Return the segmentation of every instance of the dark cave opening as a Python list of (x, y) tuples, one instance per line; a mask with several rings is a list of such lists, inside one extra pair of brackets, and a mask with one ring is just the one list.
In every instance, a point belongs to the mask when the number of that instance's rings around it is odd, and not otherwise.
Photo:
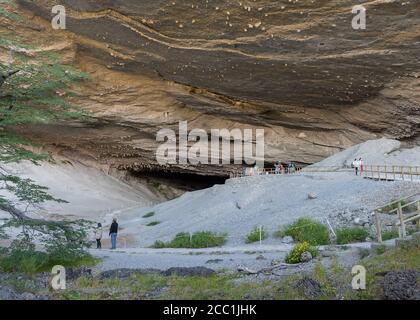
[(184, 191), (192, 191), (199, 190), (211, 187), (217, 184), (224, 184), (229, 177), (228, 174), (213, 175), (190, 172), (169, 171), (157, 170), (144, 170), (140, 171), (131, 169), (130, 174), (135, 179), (141, 180), (149, 185), (157, 187), (161, 185), (169, 186)]

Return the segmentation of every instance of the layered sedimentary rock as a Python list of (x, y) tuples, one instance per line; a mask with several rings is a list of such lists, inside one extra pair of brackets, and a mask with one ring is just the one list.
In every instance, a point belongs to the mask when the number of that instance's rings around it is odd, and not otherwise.
[[(42, 125), (20, 128), (20, 132), (66, 152), (77, 153), (108, 164), (113, 167), (143, 174), (148, 171), (224, 176), (230, 168), (218, 166), (181, 166), (161, 167), (155, 162), (156, 132), (161, 128), (177, 128), (179, 120), (188, 120), (190, 128), (263, 128), (265, 132), (265, 156), (268, 163), (276, 160), (312, 163), (356, 143), (380, 137), (394, 138), (419, 145), (420, 99), (420, 3), (416, 1), (361, 1), (339, 0), (299, 1), (265, 0), (246, 1), (212, 0), (127, 0), (105, 1), (83, 0), (19, 0), (20, 8), (41, 29), (29, 31), (41, 38), (50, 37), (65, 44), (68, 60), (90, 74), (90, 80), (74, 89), (73, 102), (92, 112), (97, 121), (92, 124), (78, 124)], [(50, 26), (51, 8), (57, 4), (66, 6), (67, 31), (52, 30)], [(352, 29), (353, 5), (361, 3), (366, 7), (367, 25), (365, 30)]]

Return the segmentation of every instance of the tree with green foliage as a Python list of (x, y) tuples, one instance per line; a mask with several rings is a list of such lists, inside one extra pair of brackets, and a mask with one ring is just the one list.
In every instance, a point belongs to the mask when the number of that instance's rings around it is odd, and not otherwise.
[[(85, 79), (87, 75), (73, 67), (63, 64), (59, 55), (50, 51), (35, 47), (26, 40), (16, 37), (13, 33), (6, 30), (1, 32), (0, 51), (10, 52), (8, 64), (0, 61), (0, 188), (8, 196), (0, 196), (0, 209), (8, 212), (12, 215), (12, 219), (0, 226), (0, 236), (5, 237), (5, 228), (21, 228), (21, 232), (9, 248), (0, 252), (0, 268), (9, 271), (34, 272), (53, 264), (70, 265), (76, 261), (88, 256), (84, 249), (89, 246), (86, 237), (86, 230), (91, 224), (84, 222), (52, 222), (29, 218), (27, 214), (28, 209), (46, 201), (65, 202), (50, 195), (47, 188), (37, 185), (34, 181), (9, 174), (1, 165), (1, 163), (18, 162), (22, 160), (29, 160), (36, 164), (42, 160), (48, 159), (49, 155), (38, 155), (25, 148), (34, 143), (18, 136), (9, 130), (10, 126), (75, 119), (82, 120), (87, 119), (86, 114), (68, 102), (67, 97), (71, 95), (69, 88), (73, 83)], [(20, 20), (20, 16), (9, 11), (16, 5), (10, 0), (0, 0), (0, 17), (13, 21)], [(44, 251), (36, 251), (35, 243), (43, 244)]]
[[(48, 155), (40, 155), (27, 150), (26, 146), (33, 145), (31, 141), (20, 137), (8, 130), (9, 126), (13, 125), (33, 123), (41, 123), (69, 119), (85, 119), (85, 114), (67, 102), (65, 96), (70, 95), (68, 88), (72, 83), (85, 79), (86, 75), (72, 67), (64, 65), (57, 54), (35, 48), (14, 37), (0, 39), (0, 48), (16, 53), (13, 59), (13, 69), (10, 65), (0, 64), (0, 163), (18, 162), (22, 160), (28, 160), (35, 163), (39, 161), (48, 159)], [(19, 201), (25, 203), (29, 206), (46, 201), (58, 201), (46, 193), (46, 188), (35, 185), (33, 181), (20, 179), (14, 176), (10, 176), (0, 165), (0, 189), (5, 189), (15, 195)], [(26, 214), (19, 210), (9, 201), (2, 197), (0, 201), (0, 208), (7, 211), (16, 217), (23, 218)]]

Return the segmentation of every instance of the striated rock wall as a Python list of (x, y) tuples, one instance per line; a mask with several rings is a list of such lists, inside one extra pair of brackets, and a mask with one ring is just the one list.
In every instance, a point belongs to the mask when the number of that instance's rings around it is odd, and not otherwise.
[[(127, 0), (105, 1), (83, 0), (17, 0), (29, 20), (42, 28), (21, 31), (46, 39), (50, 37), (68, 44), (67, 53), (72, 52), (70, 61), (91, 75), (90, 81), (74, 90), (73, 102), (92, 112), (98, 122), (90, 125), (69, 124), (33, 126), (16, 129), (22, 133), (66, 152), (82, 154), (117, 168), (138, 172), (151, 171), (224, 175), (228, 169), (216, 166), (176, 166), (161, 169), (154, 160), (155, 134), (162, 127), (176, 128), (179, 120), (188, 120), (190, 128), (265, 128), (266, 159), (310, 163), (318, 161), (349, 146), (370, 139), (385, 137), (397, 139), (413, 144), (419, 144), (420, 102), (420, 3), (416, 1), (361, 1), (339, 0), (299, 1), (265, 0), (246, 1), (212, 0)], [(67, 11), (67, 31), (55, 31), (50, 28), (51, 9), (54, 4), (63, 4)], [(367, 10), (367, 30), (352, 30), (352, 5), (363, 3)]]

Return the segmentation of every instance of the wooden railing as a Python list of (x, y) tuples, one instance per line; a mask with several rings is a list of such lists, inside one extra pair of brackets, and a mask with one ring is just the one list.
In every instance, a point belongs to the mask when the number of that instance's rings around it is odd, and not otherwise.
[(368, 178), (372, 179), (385, 180), (394, 180), (413, 181), (420, 180), (420, 166), (406, 166), (384, 165), (368, 165), (363, 168), (362, 176)]
[(294, 169), (284, 168), (277, 172), (274, 168), (263, 168), (256, 170), (252, 168), (248, 168), (246, 171), (236, 172), (230, 174), (230, 178), (237, 178), (247, 176), (268, 175), (272, 175), (272, 174), (276, 175), (293, 174), (304, 172), (334, 172), (345, 169), (350, 169), (350, 167), (338, 166), (309, 166), (305, 167), (297, 167)]
[(283, 168), (282, 170), (276, 171), (277, 170), (271, 168), (269, 169), (265, 168), (261, 168), (257, 169), (250, 167), (252, 168), (248, 168), (244, 171), (231, 173), (229, 178), (236, 178), (248, 176), (269, 175), (275, 175), (294, 174), (298, 173), (303, 169), (301, 168), (296, 168), (292, 169), (288, 168)]
[[(378, 242), (382, 242), (382, 225), (381, 218), (382, 214), (386, 214), (391, 215), (396, 214), (397, 218), (395, 224), (398, 228), (400, 238), (405, 238), (407, 234), (406, 229), (406, 224), (413, 221), (417, 221), (417, 227), (420, 228), (420, 193), (418, 193), (392, 202), (391, 202), (384, 206), (375, 209), (372, 214), (374, 216), (377, 234), (377, 238)], [(411, 211), (404, 213), (404, 208), (409, 209), (415, 208)], [(392, 210), (387, 210), (387, 208), (391, 208), (394, 207)]]
[[(362, 177), (367, 178), (381, 180), (392, 180), (415, 181), (420, 181), (420, 166), (407, 166), (385, 165), (365, 165), (359, 173)], [(267, 175), (274, 174), (278, 175), (283, 174), (293, 174), (303, 172), (311, 173), (312, 172), (328, 172), (349, 171), (354, 169), (349, 166), (318, 166), (310, 165), (312, 166), (298, 167), (296, 169), (288, 170), (290, 168), (284, 168), (278, 172), (273, 168), (265, 169), (267, 168), (261, 168), (257, 170), (253, 168), (248, 168), (244, 171), (236, 172), (230, 174), (230, 178), (235, 178), (247, 176)]]

